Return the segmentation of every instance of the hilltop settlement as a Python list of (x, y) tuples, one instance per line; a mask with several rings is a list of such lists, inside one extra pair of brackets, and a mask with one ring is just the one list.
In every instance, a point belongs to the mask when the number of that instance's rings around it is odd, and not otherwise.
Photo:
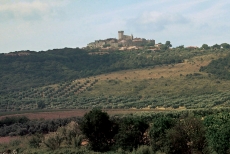
[(114, 38), (110, 38), (103, 40), (96, 40), (93, 42), (88, 44), (87, 47), (92, 49), (99, 48), (104, 49), (119, 48), (119, 50), (134, 49), (138, 49), (143, 47), (144, 46), (155, 46), (155, 40), (148, 40), (144, 38), (134, 38), (133, 35), (124, 35), (124, 31), (118, 31), (118, 39)]

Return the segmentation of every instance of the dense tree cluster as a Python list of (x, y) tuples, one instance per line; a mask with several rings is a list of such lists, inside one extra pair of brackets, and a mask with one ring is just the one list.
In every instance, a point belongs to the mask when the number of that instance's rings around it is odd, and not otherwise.
[(200, 70), (201, 71), (202, 71), (213, 74), (218, 78), (221, 79), (225, 79), (229, 80), (230, 78), (230, 71), (229, 73), (230, 67), (230, 55), (229, 53), (226, 57), (215, 60), (212, 60), (210, 64), (206, 66), (201, 67)]
[(29, 120), (28, 118), (24, 117), (7, 117), (1, 120), (0, 121), (0, 135), (1, 137), (6, 136), (16, 136), (20, 135), (21, 136), (29, 134), (33, 134), (40, 133), (45, 134), (47, 133), (56, 131), (59, 127), (64, 126), (71, 122), (72, 121), (79, 121), (79, 119), (77, 118), (58, 119), (48, 120)]
[(215, 44), (211, 46), (206, 45), (208, 44), (203, 44), (201, 47), (201, 49), (206, 49), (204, 50), (213, 49), (218, 49), (222, 48), (225, 49), (229, 49), (230, 47), (230, 45), (227, 43), (221, 43), (223, 44), (218, 45), (220, 44)]
[[(106, 113), (99, 110), (94, 110), (85, 115), (81, 124), (82, 125), (81, 129), (83, 133), (89, 141), (90, 146), (93, 146), (92, 150), (97, 151), (107, 151), (121, 148), (126, 151), (131, 151), (145, 145), (149, 147), (145, 151), (154, 152), (160, 152), (172, 154), (176, 154), (181, 153), (181, 154), (204, 153), (209, 153), (214, 150), (218, 153), (226, 153), (229, 149), (229, 136), (230, 130), (225, 128), (229, 127), (229, 115), (228, 111), (219, 113), (215, 111), (197, 111), (192, 113), (186, 112), (177, 115), (173, 114), (157, 114), (160, 115), (149, 119), (143, 116), (142, 118), (134, 116), (129, 116), (122, 118), (117, 121), (110, 119)], [(115, 123), (118, 127), (118, 131), (111, 132), (112, 128), (111, 123)], [(114, 136), (112, 144), (108, 144), (113, 136)], [(114, 135), (108, 137), (107, 131)], [(105, 127), (100, 126), (104, 122), (108, 122), (104, 123)], [(106, 144), (106, 148), (102, 149)], [(95, 136), (92, 139), (91, 135)], [(206, 115), (203, 118), (202, 115)]]

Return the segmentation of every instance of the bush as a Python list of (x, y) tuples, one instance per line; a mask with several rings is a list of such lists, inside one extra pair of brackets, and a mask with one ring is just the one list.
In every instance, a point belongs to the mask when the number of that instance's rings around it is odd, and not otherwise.
[(14, 140), (10, 141), (10, 145), (13, 146), (19, 146), (21, 142), (19, 139)]
[(40, 143), (42, 143), (42, 139), (41, 138), (42, 136), (38, 134), (33, 136), (29, 139), (29, 146), (32, 148), (39, 148), (40, 147)]
[(80, 147), (82, 142), (83, 137), (81, 135), (77, 135), (73, 140), (73, 144), (75, 148)]
[(56, 134), (52, 134), (54, 135), (48, 137), (44, 142), (44, 143), (49, 149), (54, 150), (59, 148), (63, 140), (63, 136), (62, 138), (61, 135), (57, 133)]
[(8, 126), (16, 123), (21, 123), (22, 124), (27, 122), (30, 121), (27, 117), (23, 116), (19, 116), (21, 117), (7, 117), (1, 120), (0, 121), (0, 127), (2, 127), (4, 125)]

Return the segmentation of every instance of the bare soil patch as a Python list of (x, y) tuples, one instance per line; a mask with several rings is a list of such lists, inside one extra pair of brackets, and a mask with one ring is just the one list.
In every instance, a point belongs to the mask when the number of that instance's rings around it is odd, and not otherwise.
[(0, 119), (2, 119), (6, 117), (24, 116), (25, 116), (30, 119), (56, 119), (61, 118), (76, 117), (80, 117), (84, 115), (85, 113), (89, 111), (90, 110), (86, 110), (76, 109), (78, 110), (73, 110), (65, 111), (67, 110), (61, 111), (62, 110), (58, 111), (46, 112), (27, 113), (17, 114), (2, 116), (0, 116)]
[[(2, 116), (0, 116), (0, 119), (7, 117), (25, 116), (32, 120), (35, 119), (56, 119), (61, 118), (78, 117), (83, 117), (85, 113), (89, 112), (91, 110), (77, 109), (76, 110), (64, 111), (58, 111), (46, 112), (28, 113), (17, 114)], [(163, 110), (154, 109), (106, 109), (102, 111), (104, 111), (108, 113), (110, 115), (119, 115), (135, 113), (142, 112), (162, 112), (162, 111)], [(168, 111), (172, 109), (165, 109), (164, 111)]]
[(6, 136), (8, 137), (0, 137), (0, 144), (6, 143), (10, 143), (9, 142), (17, 139), (20, 138), (16, 136), (14, 137)]

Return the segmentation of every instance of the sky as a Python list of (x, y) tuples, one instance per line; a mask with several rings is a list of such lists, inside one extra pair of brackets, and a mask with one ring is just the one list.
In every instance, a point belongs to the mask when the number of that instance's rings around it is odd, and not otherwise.
[(169, 40), (174, 48), (180, 45), (189, 46), (200, 46), (203, 44), (211, 45), (225, 43), (230, 43), (230, 22), (229, 18), (230, 10), (230, 1), (226, 0), (192, 0), (190, 1), (180, 0), (101, 0), (0, 0), (0, 53), (6, 53), (23, 50), (40, 51), (45, 51), (51, 49), (55, 49), (68, 47), (73, 48), (80, 47), (85, 47), (89, 43), (99, 39), (118, 38), (118, 30), (123, 30), (125, 35), (129, 35), (133, 34), (134, 37), (150, 39), (154, 39), (158, 43), (164, 43)]

